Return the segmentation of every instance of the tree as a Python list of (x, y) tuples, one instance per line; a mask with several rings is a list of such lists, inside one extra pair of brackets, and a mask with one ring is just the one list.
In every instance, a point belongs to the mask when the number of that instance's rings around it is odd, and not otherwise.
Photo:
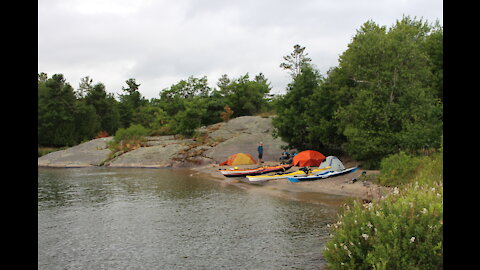
[(131, 78), (126, 81), (127, 87), (121, 87), (125, 94), (119, 94), (120, 101), (119, 106), (119, 110), (122, 126), (127, 129), (132, 123), (132, 118), (134, 114), (139, 108), (147, 103), (146, 99), (142, 97), (141, 93), (138, 91), (140, 84), (137, 84), (135, 79)]
[(66, 81), (62, 74), (54, 74), (51, 79), (47, 79), (44, 84), (39, 77), (38, 102), (38, 141), (40, 145), (57, 146), (64, 146), (73, 145), (77, 143), (76, 139), (77, 137), (75, 133), (76, 129), (75, 124), (75, 98), (72, 87)]
[(305, 53), (305, 47), (301, 47), (301, 46), (297, 44), (295, 45), (294, 46), (294, 51), (289, 55), (283, 57), (283, 58), (286, 62), (280, 64), (280, 67), (286, 70), (290, 70), (290, 75), (294, 78), (299, 75), (301, 71), (303, 66), (310, 63), (311, 59), (307, 57), (308, 53)]
[(185, 102), (185, 109), (177, 113), (174, 117), (173, 125), (172, 129), (176, 134), (180, 134), (188, 136), (192, 136), (194, 133), (196, 128), (200, 127), (202, 123), (202, 119), (206, 114), (206, 107), (203, 101), (199, 96), (194, 98), (188, 99)]
[(42, 72), (38, 74), (38, 79), (39, 83), (42, 82), (40, 83), (45, 83), (47, 81), (48, 77), (48, 75), (46, 73)]
[(249, 75), (248, 73), (230, 82), (230, 84), (223, 89), (226, 100), (226, 102), (234, 112), (234, 116), (236, 117), (248, 115), (253, 115), (260, 112), (266, 105), (265, 97), (267, 96), (271, 89), (270, 85), (262, 73), (256, 76), (254, 80), (249, 80)]
[(90, 140), (95, 137), (95, 136), (101, 128), (101, 119), (97, 114), (95, 108), (91, 105), (87, 104), (84, 99), (77, 100), (75, 104), (74, 120), (75, 126), (75, 142), (78, 143), (83, 141)]
[(307, 116), (312, 115), (310, 111), (311, 101), (312, 95), (317, 91), (322, 82), (322, 78), (318, 71), (309, 65), (304, 65), (301, 72), (293, 80), (288, 86), (286, 94), (277, 101), (277, 115), (273, 120), (274, 132), (275, 136), (280, 136), (284, 141), (288, 143), (289, 148), (295, 148), (299, 150), (313, 149), (317, 149), (321, 146), (319, 140), (308, 134), (312, 132), (312, 126), (307, 120)]
[(101, 123), (96, 132), (101, 131), (105, 131), (109, 134), (115, 134), (116, 130), (121, 127), (120, 115), (118, 103), (113, 96), (113, 94), (107, 94), (104, 83), (98, 83), (93, 86), (84, 88), (87, 90), (85, 97), (86, 104), (93, 106), (101, 122)]
[(88, 76), (81, 78), (81, 82), (79, 83), (79, 87), (75, 93), (76, 97), (79, 98), (83, 98), (86, 94), (92, 90), (93, 86), (92, 87), (93, 80)]
[(430, 61), (432, 74), (434, 78), (432, 87), (437, 91), (437, 95), (443, 103), (443, 29), (437, 21), (432, 28), (432, 32), (426, 37), (425, 41), (424, 50), (428, 54)]
[(363, 25), (340, 58), (339, 67), (351, 82), (348, 89), (353, 97), (349, 104), (339, 107), (336, 112), (335, 117), (339, 122), (340, 132), (348, 139), (344, 147), (356, 159), (370, 161), (370, 166), (376, 166), (382, 157), (398, 152), (402, 149), (435, 148), (439, 146), (442, 132), (442, 107), (432, 83), (433, 79), (430, 57), (423, 48), (431, 29), (428, 24), (420, 20), (413, 20), (407, 16), (398, 22), (387, 32), (385, 27), (381, 27), (370, 21)]

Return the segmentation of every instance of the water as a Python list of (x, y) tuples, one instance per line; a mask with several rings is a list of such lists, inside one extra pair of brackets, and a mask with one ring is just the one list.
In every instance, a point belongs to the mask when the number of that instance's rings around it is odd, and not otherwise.
[(191, 172), (181, 169), (132, 169), (83, 168), (79, 169), (39, 169), (38, 182), (38, 269), (324, 269), (326, 264), (321, 255), (324, 244), (328, 237), (327, 223), (333, 222), (338, 208), (333, 206), (288, 200), (242, 189), (198, 176), (190, 176)]

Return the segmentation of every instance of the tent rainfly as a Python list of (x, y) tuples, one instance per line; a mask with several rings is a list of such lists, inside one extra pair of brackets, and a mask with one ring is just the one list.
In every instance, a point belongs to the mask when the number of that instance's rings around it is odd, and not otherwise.
[(330, 170), (337, 171), (341, 171), (345, 170), (345, 168), (342, 162), (335, 156), (329, 156), (320, 164), (319, 169), (326, 168), (324, 167), (330, 166)]
[(227, 160), (219, 164), (220, 166), (229, 165), (241, 165), (256, 164), (256, 162), (254, 158), (249, 154), (242, 153), (238, 153), (236, 154), (230, 155)]
[(325, 156), (321, 153), (316, 151), (311, 150), (307, 150), (301, 152), (294, 156), (293, 161), (293, 165), (296, 166), (319, 166), (321, 162), (325, 160)]

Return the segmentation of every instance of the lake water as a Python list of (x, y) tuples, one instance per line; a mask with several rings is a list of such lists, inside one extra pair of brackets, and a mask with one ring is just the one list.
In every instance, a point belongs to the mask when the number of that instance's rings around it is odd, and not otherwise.
[(114, 168), (46, 169), (39, 168), (38, 181), (38, 269), (324, 269), (326, 264), (322, 257), (322, 249), (329, 235), (325, 224), (334, 222), (338, 207), (334, 205), (306, 203), (250, 191), (199, 176), (192, 176), (190, 171), (182, 169), (124, 169)]

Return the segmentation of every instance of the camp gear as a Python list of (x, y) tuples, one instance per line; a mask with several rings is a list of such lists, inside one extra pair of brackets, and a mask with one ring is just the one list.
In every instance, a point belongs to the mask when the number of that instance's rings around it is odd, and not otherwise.
[(357, 180), (357, 178), (352, 178), (351, 180), (347, 180), (346, 183), (348, 184), (352, 184), (356, 182)]
[(318, 166), (320, 165), (322, 161), (324, 161), (326, 157), (322, 154), (319, 152), (311, 150), (307, 150), (301, 152), (294, 156), (293, 161), (293, 165), (296, 166)]

